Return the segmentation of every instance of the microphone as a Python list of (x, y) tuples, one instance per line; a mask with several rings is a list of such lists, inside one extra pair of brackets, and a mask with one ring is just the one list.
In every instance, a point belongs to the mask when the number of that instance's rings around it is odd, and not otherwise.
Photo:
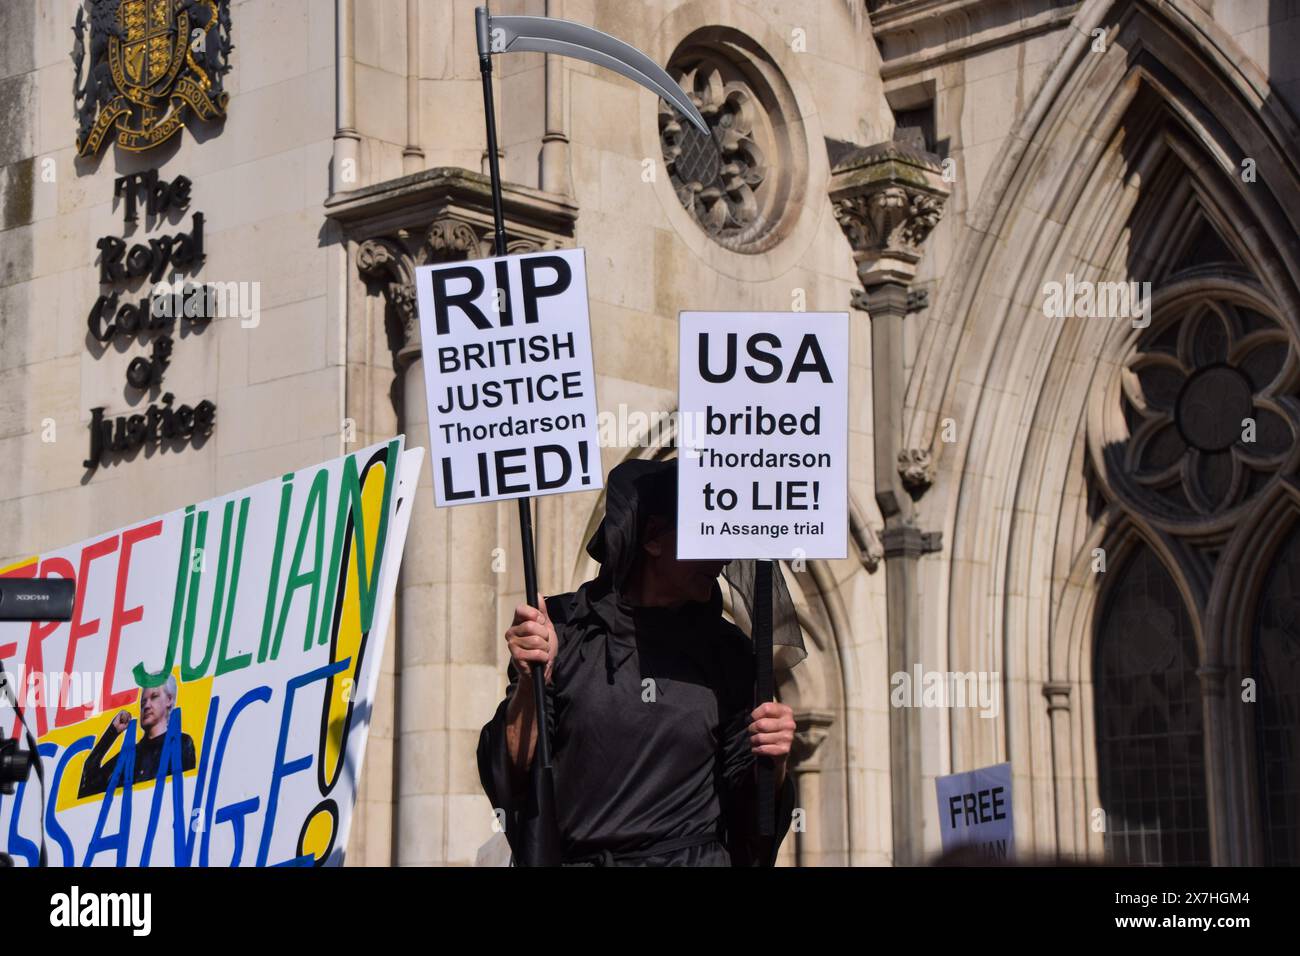
[(26, 779), (35, 761), (33, 752), (18, 749), (18, 741), (11, 738), (0, 740), (0, 794), (13, 795), (17, 784)]

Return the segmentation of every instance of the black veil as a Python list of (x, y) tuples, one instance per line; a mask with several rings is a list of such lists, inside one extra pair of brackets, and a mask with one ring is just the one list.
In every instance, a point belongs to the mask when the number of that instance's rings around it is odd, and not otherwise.
[[(657, 515), (676, 522), (678, 462), (674, 459), (653, 461), (636, 459), (623, 462), (610, 471), (606, 484), (606, 514), (586, 546), (587, 553), (601, 565), (596, 581), (617, 591), (624, 589), (639, 554), (638, 544), (650, 517)], [(778, 562), (772, 576), (773, 642), (774, 665), (787, 671), (807, 656), (793, 601)], [(732, 560), (723, 569), (722, 576), (730, 592), (732, 616), (739, 628), (752, 638), (752, 628), (757, 560)]]

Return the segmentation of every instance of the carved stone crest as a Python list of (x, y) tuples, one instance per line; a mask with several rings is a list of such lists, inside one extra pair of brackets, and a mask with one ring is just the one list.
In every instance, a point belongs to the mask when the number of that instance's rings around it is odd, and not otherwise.
[(223, 90), (223, 77), (229, 70), (229, 55), (232, 50), (229, 0), (90, 0), (77, 11), (71, 57), (75, 65), (74, 100), (78, 120), (77, 151), (83, 157), (96, 155), (115, 130), (117, 144), (127, 150), (144, 151), (164, 143), (182, 129), (189, 115), (206, 121), (223, 119), (230, 94)]

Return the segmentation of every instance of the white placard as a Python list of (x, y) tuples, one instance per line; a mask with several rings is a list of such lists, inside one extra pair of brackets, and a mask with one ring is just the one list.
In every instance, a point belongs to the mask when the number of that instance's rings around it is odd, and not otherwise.
[(1013, 840), (1012, 783), (1010, 762), (936, 778), (940, 828), (943, 850), (947, 852), (962, 846), (970, 845), (991, 862), (1010, 859), (1013, 854)]
[(682, 559), (840, 559), (847, 555), (847, 484), (849, 329), (847, 313), (685, 312), (680, 314), (679, 367), (680, 448), (677, 554)]
[(431, 468), (438, 507), (602, 488), (597, 413), (583, 250), (577, 248), (416, 268), (416, 284), (430, 428)]

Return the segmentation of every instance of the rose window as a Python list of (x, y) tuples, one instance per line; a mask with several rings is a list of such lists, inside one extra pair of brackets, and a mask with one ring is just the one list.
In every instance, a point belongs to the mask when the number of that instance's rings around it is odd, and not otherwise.
[(743, 253), (762, 253), (782, 238), (781, 225), (793, 208), (790, 201), (801, 129), (798, 121), (785, 120), (782, 105), (793, 101), (787, 90), (775, 91), (780, 79), (742, 37), (683, 45), (670, 61), (668, 70), (690, 96), (711, 130), (707, 137), (661, 100), (659, 118), (660, 144), (670, 182), (681, 204), (710, 238), (726, 248)]
[(1300, 426), (1300, 405), (1294, 396), (1300, 382), (1295, 351), (1283, 327), (1243, 302), (1224, 296), (1198, 302), (1173, 320), (1152, 328), (1128, 362), (1122, 378), (1122, 406), (1130, 437), (1124, 450), (1124, 468), (1141, 496), (1179, 517), (1204, 517), (1227, 511), (1259, 492), (1292, 456)]

